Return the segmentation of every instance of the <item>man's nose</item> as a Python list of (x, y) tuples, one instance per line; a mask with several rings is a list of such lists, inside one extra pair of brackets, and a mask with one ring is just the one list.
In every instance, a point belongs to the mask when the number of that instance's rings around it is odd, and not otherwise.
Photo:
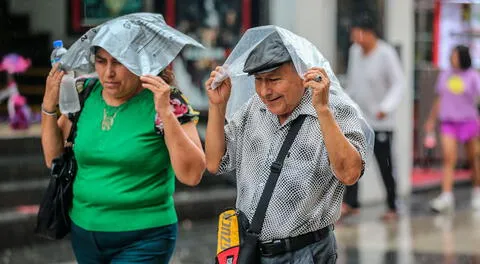
[(260, 97), (268, 97), (272, 92), (271, 88), (268, 82), (264, 81), (259, 84)]

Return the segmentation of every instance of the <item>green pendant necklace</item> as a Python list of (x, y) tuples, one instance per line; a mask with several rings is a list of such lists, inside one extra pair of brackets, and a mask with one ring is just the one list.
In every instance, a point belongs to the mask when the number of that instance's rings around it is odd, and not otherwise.
[(108, 113), (107, 109), (105, 108), (104, 107), (103, 116), (102, 125), (101, 127), (103, 131), (109, 131), (112, 127), (114, 123), (116, 115), (117, 115), (119, 108), (115, 109), (114, 113), (112, 114)]

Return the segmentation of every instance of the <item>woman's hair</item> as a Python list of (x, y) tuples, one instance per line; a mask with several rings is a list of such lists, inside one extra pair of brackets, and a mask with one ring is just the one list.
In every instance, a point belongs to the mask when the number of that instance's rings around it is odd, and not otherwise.
[(167, 68), (166, 68), (159, 73), (158, 76), (162, 78), (165, 82), (171, 86), (175, 86), (176, 85), (175, 81), (175, 77), (174, 73), (170, 67), (171, 66), (167, 66)]
[(351, 26), (352, 28), (356, 27), (361, 29), (364, 30), (373, 32), (377, 35), (378, 35), (378, 31), (376, 18), (373, 14), (373, 12), (367, 11), (363, 11), (358, 14), (353, 18)]
[[(157, 75), (162, 78), (166, 83), (172, 86), (174, 86), (176, 85), (175, 81), (175, 77), (170, 65), (168, 66)], [(93, 48), (94, 54), (96, 54), (98, 50), (99, 47), (98, 46), (94, 46)]]
[(471, 57), (470, 52), (468, 47), (463, 45), (459, 45), (454, 48), (454, 49), (458, 54), (459, 65), (460, 69), (465, 70), (469, 69), (471, 66)]

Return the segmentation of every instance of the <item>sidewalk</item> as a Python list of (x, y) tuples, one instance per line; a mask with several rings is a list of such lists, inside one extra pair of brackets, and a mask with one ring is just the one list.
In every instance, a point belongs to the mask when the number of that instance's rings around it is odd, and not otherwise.
[[(431, 214), (425, 201), (434, 197), (435, 192), (425, 192), (414, 194), (405, 201), (405, 207), (399, 221), (386, 223), (378, 220), (378, 216), (383, 212), (384, 206), (380, 204), (364, 207), (358, 216), (350, 218), (336, 224), (335, 231), (337, 239), (339, 263), (363, 264), (418, 263), (478, 263), (480, 257), (477, 245), (480, 243), (480, 211), (477, 215), (469, 208), (470, 194), (470, 188), (463, 187), (455, 189), (456, 201), (456, 214), (449, 216)], [(179, 222), (179, 233), (175, 252), (171, 264), (212, 264), (216, 246), (217, 218), (210, 218), (199, 221), (184, 220)], [(0, 263), (19, 264), (29, 263), (34, 264), (71, 264), (75, 263), (69, 240), (65, 239), (46, 244), (35, 244), (30, 246), (0, 250)]]
[(41, 129), (41, 125), (39, 123), (35, 124), (32, 124), (28, 129), (24, 130), (12, 130), (6, 122), (0, 122), (0, 139), (22, 138), (32, 137), (36, 137), (40, 138)]
[[(412, 192), (419, 192), (429, 190), (440, 187), (443, 175), (441, 168), (421, 168), (417, 167), (412, 169), (411, 179), (412, 187)], [(458, 169), (455, 173), (454, 180), (455, 178), (455, 184), (465, 184), (470, 183), (471, 179), (471, 170)]]

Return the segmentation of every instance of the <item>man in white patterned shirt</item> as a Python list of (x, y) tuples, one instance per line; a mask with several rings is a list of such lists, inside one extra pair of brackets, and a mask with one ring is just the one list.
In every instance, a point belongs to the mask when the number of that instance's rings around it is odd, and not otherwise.
[(354, 184), (363, 172), (367, 144), (357, 113), (353, 107), (330, 90), (330, 79), (324, 69), (314, 67), (308, 70), (302, 79), (297, 72), (291, 57), (277, 32), (273, 32), (251, 51), (245, 63), (243, 71), (255, 77), (255, 87), (256, 93), (243, 108), (236, 112), (228, 124), (224, 126), (227, 103), (232, 86), (229, 78), (222, 82), (218, 88), (212, 89), (211, 85), (217, 75), (221, 74), (220, 67), (211, 73), (211, 78), (205, 83), (209, 99), (209, 113), (206, 138), (207, 169), (213, 173), (222, 173), (235, 170), (237, 179), (237, 208), (244, 212), (250, 222), (270, 173), (270, 166), (274, 162), (292, 122), (300, 115), (307, 116), (286, 158), (279, 178), (266, 212), (265, 219), (260, 236), (260, 250), (262, 254), (261, 263), (334, 263), (336, 259), (336, 244), (333, 229), (333, 224), (339, 216), (344, 186)]

